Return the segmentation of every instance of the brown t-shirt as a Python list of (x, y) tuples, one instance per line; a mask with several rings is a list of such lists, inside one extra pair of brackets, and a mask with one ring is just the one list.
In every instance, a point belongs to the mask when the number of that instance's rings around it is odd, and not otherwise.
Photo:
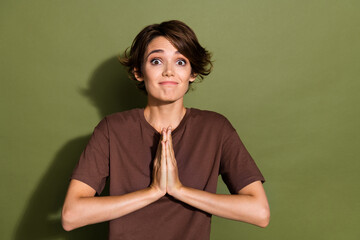
[[(223, 179), (231, 193), (236, 193), (245, 186), (255, 181), (264, 179), (258, 168), (239, 138), (235, 130), (226, 118), (218, 113), (191, 108), (187, 110), (185, 115), (177, 128), (172, 131), (173, 145), (178, 167), (180, 181), (185, 186), (215, 193), (219, 174), (221, 174)], [(136, 191), (148, 187), (151, 182), (151, 170), (160, 135), (144, 118), (144, 109), (135, 109), (128, 111), (113, 114), (104, 118), (95, 128), (93, 134), (80, 159), (71, 177), (81, 181), (94, 188), (100, 194), (108, 177), (110, 181), (110, 195), (120, 195)], [(211, 215), (179, 201), (167, 195), (157, 201), (141, 209), (114, 220), (110, 221), (109, 239), (133, 240), (154, 239), (204, 240), (210, 238), (210, 229)]]

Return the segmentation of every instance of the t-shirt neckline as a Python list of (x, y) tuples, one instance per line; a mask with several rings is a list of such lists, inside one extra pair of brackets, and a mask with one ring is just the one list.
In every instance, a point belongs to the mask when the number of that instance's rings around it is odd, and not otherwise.
[[(144, 108), (140, 108), (139, 111), (140, 119), (144, 126), (153, 133), (155, 133), (159, 135), (161, 135), (162, 134), (158, 132), (145, 118), (144, 113)], [(179, 124), (176, 128), (172, 130), (172, 135), (176, 134), (176, 132), (177, 132), (184, 127), (186, 120), (190, 114), (191, 110), (191, 108), (186, 108), (186, 110), (185, 114), (181, 120)]]

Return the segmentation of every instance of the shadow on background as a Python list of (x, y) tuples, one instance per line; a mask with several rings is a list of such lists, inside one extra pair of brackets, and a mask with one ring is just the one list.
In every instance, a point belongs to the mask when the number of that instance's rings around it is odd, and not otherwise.
[[(53, 160), (51, 165), (45, 175), (44, 175), (29, 201), (22, 218), (16, 230), (14, 240), (35, 239), (107, 239), (108, 229), (108, 223), (95, 224), (77, 229), (70, 232), (66, 232), (62, 229), (61, 222), (61, 210), (69, 182), (69, 177), (89, 139), (91, 134), (84, 136), (80, 136), (67, 142), (57, 153)], [(139, 107), (144, 107), (146, 103), (146, 96), (137, 90), (134, 83), (128, 79), (126, 70), (121, 66), (116, 57), (112, 57), (101, 64), (94, 72), (91, 78), (87, 89), (80, 90), (80, 94), (85, 95), (98, 110), (101, 118), (112, 113)], [(102, 195), (106, 195), (109, 191), (105, 189)]]

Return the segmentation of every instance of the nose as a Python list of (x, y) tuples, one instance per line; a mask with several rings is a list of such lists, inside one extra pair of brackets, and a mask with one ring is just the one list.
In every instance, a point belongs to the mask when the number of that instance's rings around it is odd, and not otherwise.
[(164, 68), (163, 73), (162, 75), (168, 77), (169, 77), (174, 75), (173, 69), (171, 65), (172, 64), (164, 64)]

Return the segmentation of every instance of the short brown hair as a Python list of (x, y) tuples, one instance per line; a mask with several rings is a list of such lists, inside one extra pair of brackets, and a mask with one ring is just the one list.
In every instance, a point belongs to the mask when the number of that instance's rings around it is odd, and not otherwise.
[(136, 36), (131, 46), (129, 52), (127, 48), (124, 53), (124, 57), (120, 58), (120, 62), (125, 66), (128, 67), (128, 72), (131, 79), (135, 80), (138, 88), (146, 92), (144, 82), (137, 81), (135, 77), (135, 68), (136, 70), (136, 74), (141, 77), (143, 76), (142, 67), (145, 53), (150, 42), (157, 37), (162, 36), (168, 39), (180, 53), (190, 60), (191, 67), (191, 74), (198, 77), (201, 80), (212, 71), (212, 67), (211, 54), (204, 48), (200, 45), (196, 36), (192, 29), (183, 22), (176, 20), (172, 20), (170, 21), (166, 21), (159, 24), (153, 24), (146, 27)]

